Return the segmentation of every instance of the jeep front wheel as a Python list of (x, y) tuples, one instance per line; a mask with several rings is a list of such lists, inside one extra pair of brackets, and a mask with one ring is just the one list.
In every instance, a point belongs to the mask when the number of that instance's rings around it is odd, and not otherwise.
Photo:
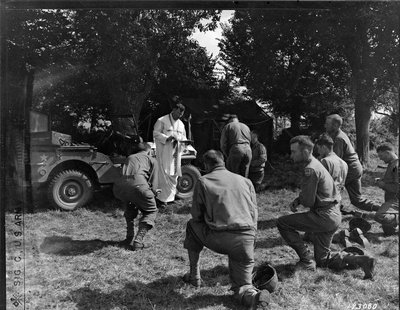
[(177, 192), (176, 196), (181, 199), (184, 199), (192, 197), (195, 184), (201, 175), (200, 171), (194, 166), (192, 165), (185, 165), (183, 166), (182, 167), (182, 176), (178, 178), (177, 191)]
[(50, 181), (48, 191), (48, 197), (50, 202), (54, 207), (66, 210), (71, 211), (88, 203), (92, 199), (94, 187), (93, 182), (86, 173), (78, 170), (67, 170), (59, 173)]

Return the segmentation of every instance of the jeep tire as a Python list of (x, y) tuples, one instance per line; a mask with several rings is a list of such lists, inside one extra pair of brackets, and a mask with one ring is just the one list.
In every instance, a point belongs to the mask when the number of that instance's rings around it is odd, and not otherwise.
[(83, 206), (89, 202), (93, 196), (94, 186), (93, 182), (85, 172), (78, 170), (71, 169), (71, 170), (62, 171), (57, 174), (50, 180), (48, 190), (48, 198), (51, 204), (56, 208), (69, 211), (75, 210), (77, 208)]
[(182, 166), (182, 176), (178, 178), (177, 188), (177, 192), (176, 197), (182, 199), (186, 199), (192, 197), (195, 184), (201, 175), (200, 171), (194, 166), (189, 164), (187, 165)]

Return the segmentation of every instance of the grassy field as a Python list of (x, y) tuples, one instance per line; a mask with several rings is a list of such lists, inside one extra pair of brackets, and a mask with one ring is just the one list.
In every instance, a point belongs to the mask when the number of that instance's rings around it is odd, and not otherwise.
[[(117, 202), (104, 193), (99, 193), (91, 205), (73, 212), (62, 212), (48, 209), (44, 205), (33, 214), (24, 214), (24, 225), (25, 309), (172, 309), (242, 309), (231, 297), (226, 257), (206, 250), (201, 254), (201, 273), (206, 286), (197, 289), (184, 283), (180, 278), (188, 269), (188, 259), (182, 245), (185, 234), (185, 225), (190, 216), (190, 201), (178, 201), (165, 212), (158, 215), (156, 227), (147, 235), (153, 247), (140, 251), (132, 252), (116, 247), (112, 243), (125, 238), (125, 224), (122, 211)], [(271, 309), (399, 309), (399, 265), (398, 236), (384, 237), (376, 223), (372, 224), (372, 230), (366, 235), (371, 243), (370, 252), (378, 258), (375, 281), (362, 281), (363, 271), (351, 270), (338, 273), (319, 268), (316, 273), (303, 272), (293, 273), (293, 267), (297, 259), (295, 254), (282, 240), (275, 226), (276, 217), (289, 213), (288, 204), (296, 197), (298, 189), (284, 184), (258, 194), (259, 220), (255, 254), (257, 264), (268, 261), (277, 269), (280, 282), (278, 288), (272, 295)], [(382, 201), (383, 191), (368, 185), (378, 172), (370, 171), (364, 178), (364, 193), (373, 200)], [(7, 281), (8, 297), (13, 296), (15, 275), (11, 273), (17, 263), (8, 258), (7, 265), (10, 276)], [(12, 240), (16, 216), (13, 212), (6, 212), (7, 227), (6, 232), (8, 240)], [(8, 244), (7, 257), (15, 256), (15, 248)], [(343, 228), (348, 228), (348, 216), (343, 219)], [(337, 251), (341, 246), (333, 244), (332, 248)], [(274, 174), (281, 178), (281, 174), (275, 170)], [(13, 308), (11, 301), (8, 308)], [(348, 203), (346, 195), (343, 200)]]

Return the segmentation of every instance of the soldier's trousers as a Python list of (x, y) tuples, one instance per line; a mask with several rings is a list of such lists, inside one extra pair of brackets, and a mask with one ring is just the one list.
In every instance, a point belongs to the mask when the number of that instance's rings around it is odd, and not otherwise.
[(314, 256), (317, 266), (324, 267), (328, 267), (331, 259), (330, 247), (333, 235), (339, 227), (341, 223), (341, 216), (339, 204), (326, 208), (322, 208), (302, 213), (296, 213), (278, 218), (277, 223), (277, 227), (282, 237), (286, 242), (290, 246), (301, 256), (303, 254), (308, 253), (307, 247), (304, 242), (298, 231), (308, 232), (313, 233), (314, 252)]
[(393, 228), (397, 226), (398, 224), (399, 203), (400, 202), (392, 200), (394, 201), (387, 201), (380, 206), (378, 210), (376, 212), (374, 217), (375, 221), (381, 223), (383, 227), (388, 226), (389, 228)]
[(227, 159), (226, 166), (229, 171), (239, 174), (245, 177), (248, 177), (249, 170), (250, 164), (252, 157), (252, 152), (249, 144), (236, 144), (231, 146), (229, 151), (229, 155)]
[(262, 182), (264, 178), (264, 169), (260, 171), (250, 171), (248, 176), (250, 180), (251, 180), (256, 191), (258, 191)]
[(253, 288), (252, 281), (252, 273), (254, 265), (254, 254), (255, 230), (218, 231), (212, 230), (204, 223), (195, 222), (189, 219), (186, 230), (186, 237), (184, 241), (184, 248), (191, 251), (200, 252), (204, 246), (220, 254), (228, 255), (229, 273), (233, 291), (239, 300), (245, 291)]
[(376, 207), (376, 204), (362, 196), (361, 191), (362, 185), (361, 187), (362, 167), (358, 161), (357, 163), (352, 163), (349, 167), (349, 171), (345, 183), (345, 187), (348, 193), (351, 203), (358, 208), (362, 210), (369, 211), (373, 211), (373, 208)]
[(140, 210), (142, 215), (138, 222), (145, 223), (151, 228), (154, 226), (157, 213), (157, 208), (154, 194), (148, 184), (135, 184), (135, 181), (131, 179), (125, 179), (114, 184), (113, 190), (115, 197), (121, 200), (126, 204), (125, 213), (124, 215), (127, 223), (127, 236), (133, 236), (134, 220), (138, 214), (138, 210)]

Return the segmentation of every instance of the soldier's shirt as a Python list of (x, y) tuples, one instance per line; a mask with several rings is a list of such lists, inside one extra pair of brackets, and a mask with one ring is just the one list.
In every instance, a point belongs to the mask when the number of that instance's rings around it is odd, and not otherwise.
[(323, 207), (332, 206), (340, 201), (340, 193), (336, 186), (332, 177), (324, 167), (321, 162), (316, 159), (315, 157), (311, 156), (311, 159), (307, 162), (305, 167), (304, 167), (301, 184), (301, 191), (299, 197), (299, 202), (304, 206), (313, 209)]
[(340, 192), (344, 187), (347, 175), (348, 171), (348, 167), (345, 161), (343, 160), (333, 152), (332, 151), (329, 155), (324, 158), (320, 159), (322, 164), (327, 170), (332, 177), (335, 183), (338, 187)]
[(149, 155), (145, 152), (141, 152), (128, 156), (125, 165), (124, 163), (122, 174), (125, 176), (134, 176), (134, 184), (140, 185), (141, 184), (147, 184), (152, 185), (153, 188), (157, 188), (157, 164), (155, 160)]
[(250, 165), (250, 170), (251, 172), (255, 172), (264, 170), (266, 161), (267, 161), (267, 153), (266, 149), (264, 145), (258, 141), (252, 146), (252, 159)]
[(225, 155), (228, 155), (231, 147), (236, 144), (250, 144), (251, 138), (251, 131), (247, 125), (240, 122), (232, 122), (225, 125), (221, 133), (221, 137), (220, 144), (221, 149)]
[(399, 160), (398, 158), (389, 163), (384, 176), (382, 180), (384, 183), (385, 198), (385, 202), (393, 200), (398, 200), (399, 198), (399, 181), (398, 168)]
[(229, 171), (223, 166), (215, 168), (210, 172), (199, 178), (194, 189), (191, 211), (192, 219), (196, 222), (204, 222), (211, 230), (222, 231), (227, 231), (252, 230), (254, 234), (257, 228), (258, 211), (255, 190), (250, 180), (235, 173)]
[(339, 128), (338, 134), (334, 137), (332, 137), (334, 141), (333, 150), (337, 155), (347, 163), (348, 167), (349, 170), (358, 167), (359, 159), (350, 140), (346, 134), (340, 129)]

